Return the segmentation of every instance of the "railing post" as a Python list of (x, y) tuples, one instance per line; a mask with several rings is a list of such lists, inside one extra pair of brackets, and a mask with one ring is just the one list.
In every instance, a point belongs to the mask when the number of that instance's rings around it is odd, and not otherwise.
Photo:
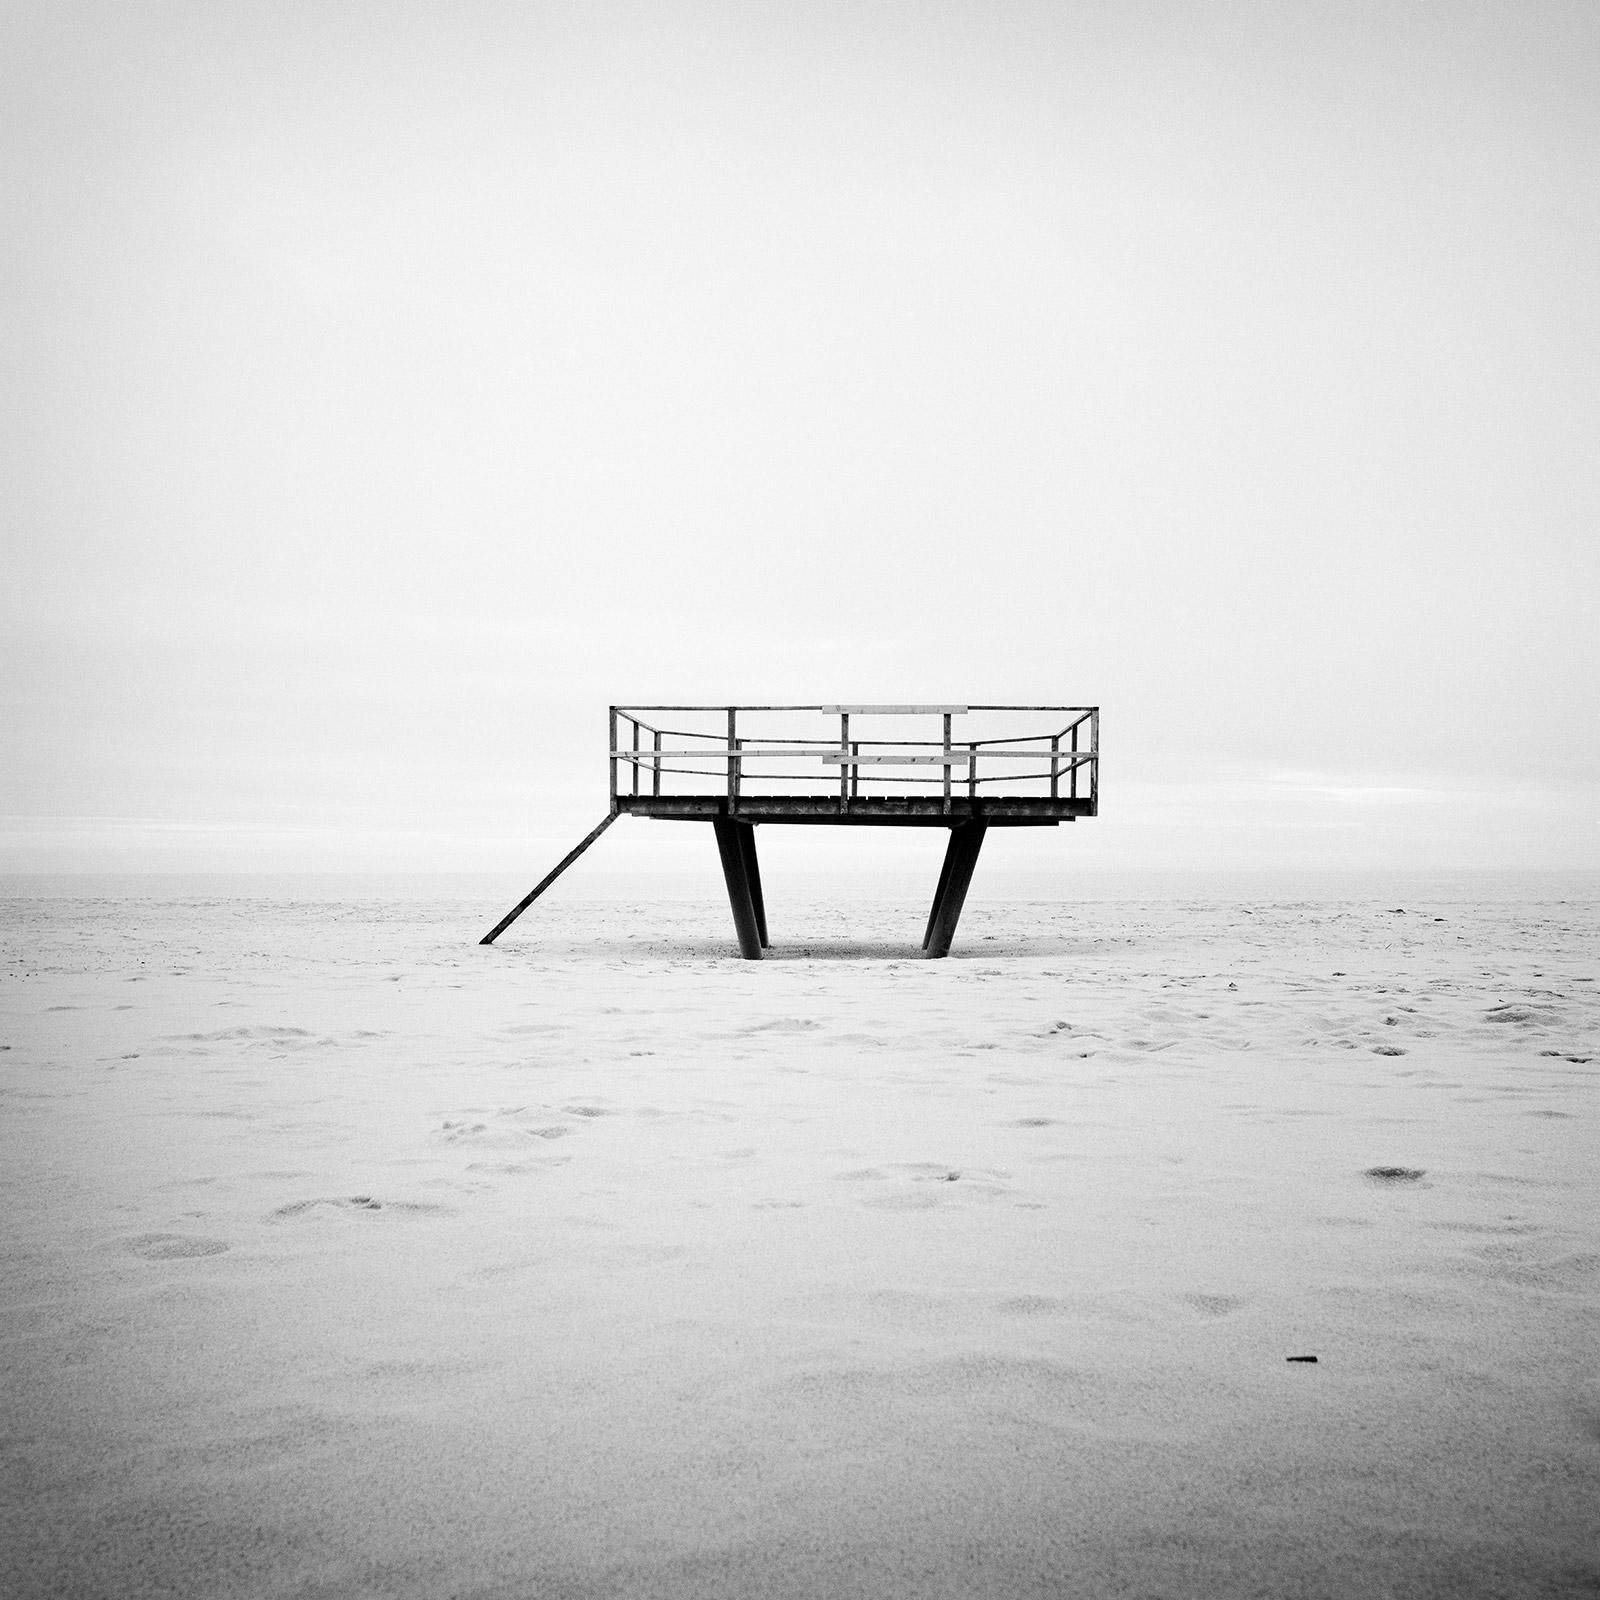
[(736, 708), (730, 706), (727, 713), (728, 767), (728, 798), (730, 815), (737, 809), (740, 786), (740, 763), (738, 753), (738, 741), (736, 733)]
[(1052, 799), (1059, 798), (1059, 766), (1060, 734), (1051, 737), (1050, 792)]
[(852, 792), (851, 769), (847, 760), (853, 748), (849, 739), (849, 712), (840, 712), (841, 722), (840, 805), (841, 813), (847, 809), (848, 800)]
[(632, 747), (634, 758), (632, 762), (632, 794), (638, 797), (640, 785), (640, 771), (638, 757), (640, 745), (640, 724), (636, 718), (632, 723)]
[(943, 769), (943, 809), (946, 814), (951, 811), (952, 770), (949, 759), (951, 754), (952, 714), (946, 711), (943, 715), (943, 752), (945, 759)]
[[(850, 769), (850, 795), (852, 799), (859, 796), (859, 765), (852, 761)], [(852, 756), (859, 756), (860, 743), (852, 741), (850, 748)]]
[(660, 730), (654, 730), (654, 769), (652, 795), (659, 797), (661, 790), (661, 761), (660, 757), (662, 736)]
[(1098, 757), (1099, 733), (1099, 707), (1094, 707), (1091, 712), (1090, 723), (1090, 752), (1091, 758), (1090, 781), (1090, 800), (1092, 812), (1097, 815), (1098, 809), (1098, 780), (1099, 776)]
[(1078, 794), (1078, 764), (1077, 757), (1079, 746), (1079, 722), (1074, 722), (1071, 731), (1071, 754), (1073, 758), (1070, 771), (1069, 794), (1072, 799), (1076, 799)]
[(609, 769), (609, 788), (610, 810), (614, 814), (617, 810), (618, 792), (616, 751), (617, 747), (618, 709), (615, 705), (609, 708), (609, 740), (608, 747)]
[(975, 802), (977, 797), (977, 775), (976, 764), (978, 745), (975, 741), (969, 744), (968, 788), (969, 799)]

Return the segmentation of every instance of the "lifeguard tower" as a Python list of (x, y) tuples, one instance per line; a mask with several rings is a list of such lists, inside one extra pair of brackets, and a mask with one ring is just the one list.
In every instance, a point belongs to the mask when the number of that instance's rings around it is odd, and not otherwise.
[(754, 830), (761, 824), (946, 828), (950, 836), (922, 944), (928, 959), (947, 955), (986, 833), (990, 827), (1041, 827), (1098, 815), (1098, 706), (819, 705), (609, 707), (610, 808), (605, 818), (479, 942), (489, 945), (623, 814), (675, 821), (711, 822), (715, 833), (742, 956), (759, 960), (769, 941)]

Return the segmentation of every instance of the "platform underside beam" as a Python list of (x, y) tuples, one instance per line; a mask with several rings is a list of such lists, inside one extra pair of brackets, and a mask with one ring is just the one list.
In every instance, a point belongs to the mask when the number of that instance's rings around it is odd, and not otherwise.
[(621, 796), (617, 799), (618, 809), (633, 815), (665, 820), (714, 821), (720, 817), (743, 822), (859, 826), (924, 826), (949, 828), (975, 822), (987, 826), (1049, 826), (1093, 815), (1091, 801), (1064, 797), (978, 798), (951, 796), (948, 811), (939, 796), (883, 796), (869, 797), (740, 795), (735, 804), (725, 796)]

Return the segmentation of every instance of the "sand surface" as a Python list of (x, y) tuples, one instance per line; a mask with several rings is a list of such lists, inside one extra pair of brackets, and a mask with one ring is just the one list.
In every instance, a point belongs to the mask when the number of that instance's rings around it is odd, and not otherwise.
[(920, 905), (773, 905), (774, 960), (736, 960), (725, 905), (542, 903), (492, 950), (473, 943), (505, 906), (492, 902), (2, 901), (0, 1591), (15, 1596), (1089, 1596), (1556, 1595), (1600, 1590), (1600, 903), (970, 903), (950, 961), (917, 961)]

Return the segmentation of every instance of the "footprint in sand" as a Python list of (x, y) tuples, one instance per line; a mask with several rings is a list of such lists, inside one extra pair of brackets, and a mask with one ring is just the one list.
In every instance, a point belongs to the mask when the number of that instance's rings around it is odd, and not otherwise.
[(274, 1209), (268, 1216), (269, 1221), (287, 1221), (327, 1212), (356, 1214), (365, 1213), (390, 1212), (415, 1216), (440, 1216), (452, 1214), (450, 1207), (429, 1203), (397, 1201), (383, 1202), (369, 1195), (354, 1195), (337, 1197), (320, 1197), (287, 1204)]
[(1214, 1318), (1229, 1315), (1243, 1308), (1246, 1303), (1242, 1298), (1225, 1294), (1193, 1293), (1182, 1297), (1184, 1302), (1203, 1315)]
[(466, 1170), (475, 1173), (485, 1173), (506, 1176), (519, 1176), (543, 1174), (570, 1163), (572, 1158), (568, 1156), (547, 1156), (528, 1161), (473, 1161), (468, 1163)]
[(1379, 1183), (1390, 1184), (1412, 1183), (1421, 1180), (1425, 1175), (1425, 1170), (1406, 1167), (1384, 1165), (1365, 1169), (1364, 1176)]
[(1046, 1317), (1064, 1315), (1069, 1309), (1067, 1302), (1058, 1298), (1036, 1294), (1024, 1294), (1009, 1298), (999, 1303), (997, 1310), (1004, 1315), (1022, 1317)]
[(573, 1131), (564, 1125), (543, 1123), (528, 1125), (520, 1121), (517, 1113), (507, 1113), (496, 1118), (493, 1123), (445, 1120), (435, 1132), (434, 1138), (441, 1142), (479, 1148), (510, 1148), (524, 1146), (528, 1139), (553, 1140), (564, 1137)]
[(958, 1168), (936, 1163), (899, 1163), (881, 1167), (859, 1169), (838, 1175), (844, 1181), (888, 1184), (888, 1190), (868, 1196), (861, 1203), (874, 1209), (895, 1210), (929, 1209), (949, 1202), (953, 1199), (993, 1199), (1009, 1190), (1009, 1174), (981, 1169)]
[(1405, 1056), (1406, 1052), (1404, 1048), (1386, 1044), (1373, 1047), (1373, 1052), (1382, 1056), (1393, 1057)]
[(125, 1242), (128, 1252), (146, 1260), (167, 1260), (188, 1259), (220, 1254), (231, 1248), (226, 1241), (214, 1238), (163, 1233), (150, 1233), (137, 1236)]
[(1552, 1023), (1556, 1021), (1555, 1014), (1548, 1009), (1521, 1005), (1507, 1002), (1491, 1007), (1482, 1014), (1482, 1020), (1489, 1023), (1523, 1025)]

